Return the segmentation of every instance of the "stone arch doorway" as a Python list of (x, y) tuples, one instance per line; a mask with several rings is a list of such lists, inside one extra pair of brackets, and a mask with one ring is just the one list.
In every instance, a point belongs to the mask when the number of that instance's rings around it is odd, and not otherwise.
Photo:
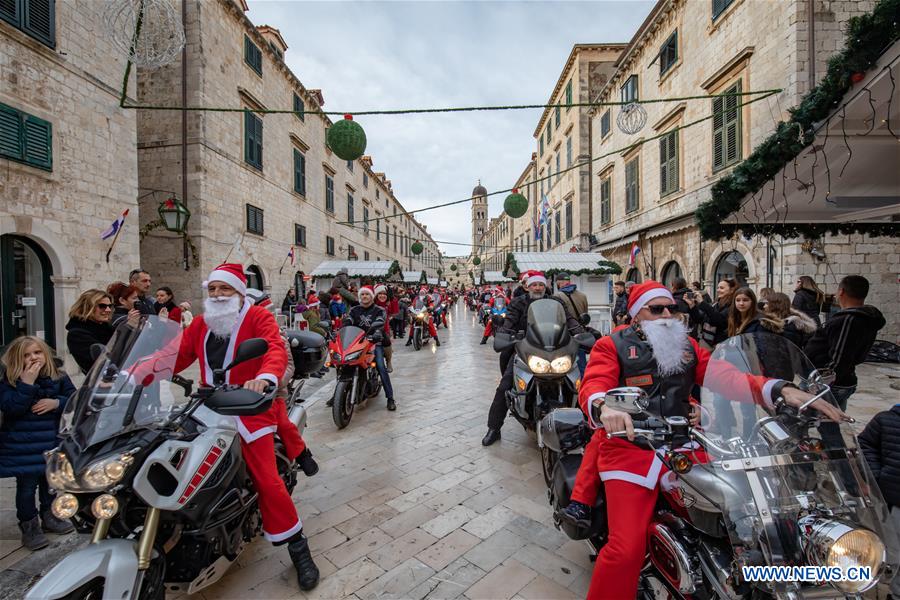
[(638, 268), (633, 267), (628, 270), (626, 277), (626, 281), (630, 281), (635, 283), (639, 283), (643, 280), (640, 272)]
[(31, 335), (44, 339), (52, 347), (57, 347), (55, 315), (56, 303), (53, 282), (54, 270), (49, 256), (37, 242), (24, 236), (12, 234), (0, 235), (0, 331), (0, 345), (5, 345), (21, 335)]
[(683, 276), (681, 268), (677, 261), (672, 260), (665, 264), (661, 272), (661, 283), (671, 290), (675, 279)]
[(247, 287), (257, 289), (262, 291), (264, 288), (264, 278), (261, 269), (256, 265), (250, 265), (245, 268), (245, 274), (247, 278)]
[(737, 281), (738, 286), (746, 286), (750, 275), (748, 263), (743, 254), (736, 250), (732, 250), (721, 255), (715, 264), (713, 283), (717, 285), (720, 280), (727, 279), (733, 279)]

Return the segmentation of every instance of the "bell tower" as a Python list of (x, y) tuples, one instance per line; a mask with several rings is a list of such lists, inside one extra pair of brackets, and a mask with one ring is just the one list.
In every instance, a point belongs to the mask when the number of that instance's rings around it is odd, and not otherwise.
[(477, 254), (480, 250), (479, 246), (482, 241), (482, 237), (487, 230), (488, 222), (488, 211), (487, 192), (486, 188), (482, 186), (479, 179), (478, 185), (472, 190), (472, 203), (471, 207), (472, 215), (472, 247), (471, 254)]

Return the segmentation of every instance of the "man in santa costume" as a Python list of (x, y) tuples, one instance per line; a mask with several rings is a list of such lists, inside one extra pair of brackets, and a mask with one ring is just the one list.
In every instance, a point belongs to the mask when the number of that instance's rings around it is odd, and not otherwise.
[[(650, 280), (633, 287), (626, 306), (632, 323), (618, 327), (611, 335), (600, 339), (593, 347), (579, 394), (579, 403), (593, 425), (600, 427), (586, 447), (569, 505), (560, 514), (565, 520), (582, 525), (590, 523), (590, 507), (594, 504), (601, 479), (605, 489), (609, 537), (596, 562), (588, 595), (588, 600), (635, 598), (646, 549), (647, 530), (657, 498), (659, 480), (667, 470), (654, 452), (633, 444), (634, 432), (630, 415), (604, 405), (606, 391), (616, 387), (635, 386), (645, 389), (650, 397), (651, 412), (663, 417), (682, 416), (696, 424), (700, 410), (689, 402), (692, 385), (702, 383), (710, 361), (710, 353), (689, 336), (689, 330), (675, 314), (678, 308), (670, 291), (658, 282)], [(812, 397), (784, 381), (736, 373), (735, 377), (749, 377), (756, 401), (772, 408), (779, 397), (788, 405), (799, 406)], [(837, 408), (820, 399), (810, 405), (836, 421), (846, 417)], [(600, 409), (600, 423), (593, 423), (591, 406)], [(606, 434), (625, 431), (627, 440)], [(727, 368), (727, 364), (718, 361), (711, 368)]]
[[(566, 327), (573, 336), (583, 332), (583, 328), (576, 318), (565, 311), (565, 305), (557, 298), (546, 296), (547, 280), (541, 271), (530, 271), (526, 281), (528, 294), (514, 299), (509, 305), (504, 320), (497, 333), (506, 333), (514, 335), (527, 329), (528, 309), (532, 302), (546, 298), (560, 303), (566, 315)], [(516, 348), (512, 346), (500, 354), (500, 366), (503, 374), (496, 390), (488, 415), (488, 430), (482, 441), (482, 446), (488, 446), (501, 439), (501, 429), (508, 411), (506, 395), (513, 385), (514, 365), (512, 358)]]
[[(212, 385), (213, 370), (223, 368), (231, 362), (237, 348), (243, 341), (253, 338), (264, 338), (269, 344), (267, 354), (240, 364), (226, 373), (226, 381), (262, 394), (271, 385), (278, 386), (287, 366), (288, 354), (273, 314), (247, 299), (247, 281), (241, 264), (227, 263), (216, 267), (204, 284), (208, 294), (202, 315), (195, 318), (183, 334), (174, 371), (179, 373), (199, 359), (201, 366), (201, 384)], [(319, 573), (313, 560), (295, 506), (277, 470), (275, 458), (274, 435), (277, 430), (291, 461), (308, 452), (295, 426), (288, 420), (283, 398), (276, 398), (271, 407), (260, 415), (235, 417), (241, 440), (243, 457), (257, 492), (265, 537), (276, 545), (287, 544), (291, 559), (297, 571), (299, 584), (302, 590), (312, 590), (318, 583)]]
[(485, 345), (488, 339), (493, 333), (493, 314), (496, 312), (493, 310), (497, 303), (498, 298), (502, 300), (505, 304), (506, 296), (501, 288), (498, 284), (489, 303), (492, 315), (487, 321), (480, 344)]
[[(419, 291), (419, 293), (414, 299), (412, 305), (415, 310), (420, 310), (423, 308), (432, 309), (434, 305), (434, 301), (432, 295), (428, 293), (428, 287), (422, 286)], [(429, 314), (426, 318), (428, 325), (430, 335), (435, 341), (437, 347), (441, 345), (433, 319)], [(414, 320), (411, 320), (408, 340), (405, 346), (410, 346), (413, 342)]]

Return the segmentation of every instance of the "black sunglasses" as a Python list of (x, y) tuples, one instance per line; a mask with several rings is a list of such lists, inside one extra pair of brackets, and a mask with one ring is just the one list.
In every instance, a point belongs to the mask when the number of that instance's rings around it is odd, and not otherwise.
[(108, 309), (113, 308), (114, 305), (110, 303), (98, 303), (96, 306), (101, 309)]
[(661, 315), (667, 310), (671, 313), (679, 312), (677, 304), (673, 304), (669, 305), (662, 305), (644, 306), (651, 314), (656, 315)]

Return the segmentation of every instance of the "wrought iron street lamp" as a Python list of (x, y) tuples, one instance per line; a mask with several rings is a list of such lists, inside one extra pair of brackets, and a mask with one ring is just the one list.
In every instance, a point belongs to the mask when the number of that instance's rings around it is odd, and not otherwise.
[(166, 230), (177, 233), (182, 234), (186, 232), (189, 219), (191, 214), (188, 208), (174, 196), (161, 202), (158, 211), (160, 217)]

